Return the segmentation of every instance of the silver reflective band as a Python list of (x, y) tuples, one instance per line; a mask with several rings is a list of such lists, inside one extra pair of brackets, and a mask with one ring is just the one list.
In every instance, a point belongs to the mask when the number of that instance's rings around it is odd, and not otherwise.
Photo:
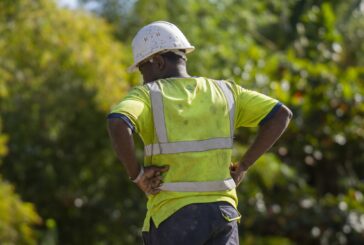
[(164, 113), (163, 98), (161, 94), (160, 89), (157, 82), (152, 82), (154, 83), (148, 83), (147, 86), (149, 87), (150, 91), (151, 104), (152, 108), (153, 118), (154, 124), (159, 142), (164, 143), (168, 142), (166, 128)]
[(219, 80), (216, 81), (216, 82), (224, 94), (225, 98), (226, 98), (229, 110), (230, 122), (230, 134), (232, 138), (234, 134), (234, 122), (235, 106), (234, 99), (233, 95), (231, 91), (228, 87), (226, 82)]
[(158, 82), (147, 83), (147, 85), (150, 91), (151, 104), (154, 124), (159, 143), (145, 146), (145, 155), (148, 156), (162, 154), (169, 154), (187, 152), (197, 152), (218, 149), (232, 148), (233, 144), (234, 124), (234, 118), (235, 108), (233, 94), (225, 81), (215, 81), (223, 93), (226, 100), (229, 112), (230, 128), (230, 137), (222, 137), (203, 140), (168, 142), (168, 140), (164, 112), (163, 99)]
[(160, 189), (164, 191), (181, 192), (205, 192), (220, 191), (224, 191), (233, 189), (237, 186), (236, 185), (233, 179), (229, 178), (221, 181), (217, 181), (197, 182), (183, 182), (169, 183), (165, 183), (161, 185)]
[(188, 152), (198, 152), (217, 149), (221, 149), (232, 148), (233, 142), (232, 138), (228, 137), (226, 138), (214, 138), (205, 140), (185, 141), (165, 143), (156, 144), (150, 145), (146, 145), (144, 149), (145, 151), (145, 155), (148, 156), (162, 154), (168, 154)]

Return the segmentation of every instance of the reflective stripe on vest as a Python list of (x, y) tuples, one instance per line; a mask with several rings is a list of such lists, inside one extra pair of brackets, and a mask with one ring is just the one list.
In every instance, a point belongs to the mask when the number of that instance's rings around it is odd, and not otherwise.
[(233, 144), (233, 140), (229, 137), (224, 138), (213, 138), (205, 140), (185, 141), (166, 143), (154, 144), (145, 146), (145, 155), (148, 156), (153, 155), (173, 153), (192, 152), (197, 152), (216, 149), (232, 148)]
[[(162, 154), (168, 154), (190, 152), (198, 152), (217, 149), (230, 149), (233, 147), (234, 119), (235, 108), (233, 94), (224, 81), (216, 81), (216, 83), (223, 93), (227, 103), (229, 111), (230, 129), (230, 137), (220, 137), (203, 140), (168, 142), (167, 132), (164, 113), (163, 98), (159, 85), (155, 82), (146, 84), (150, 89), (150, 94), (154, 125), (158, 139), (158, 143), (154, 144), (146, 145), (144, 153), (147, 156)], [(183, 182), (165, 183), (161, 185), (160, 189), (164, 191), (185, 192), (203, 192), (222, 191), (234, 189), (236, 186), (233, 178), (223, 180), (215, 181)]]
[(236, 185), (233, 179), (229, 178), (222, 181), (216, 181), (194, 182), (183, 182), (167, 183), (163, 183), (160, 187), (160, 189), (164, 191), (185, 192), (206, 192), (219, 191), (223, 191), (233, 189), (237, 186)]
[(234, 121), (235, 105), (233, 95), (230, 89), (228, 88), (227, 83), (220, 80), (217, 80), (216, 82), (222, 91), (227, 101), (228, 105), (229, 112), (230, 118), (230, 135), (231, 139), (233, 139), (234, 131)]
[(160, 89), (157, 83), (155, 82), (147, 84), (150, 90), (150, 94), (151, 102), (153, 117), (154, 124), (159, 143), (166, 143), (168, 142), (167, 137), (167, 132), (166, 128), (164, 112), (163, 99)]

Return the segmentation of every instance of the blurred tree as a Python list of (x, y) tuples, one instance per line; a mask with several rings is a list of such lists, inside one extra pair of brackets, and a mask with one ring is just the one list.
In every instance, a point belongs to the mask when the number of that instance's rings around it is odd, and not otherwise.
[[(41, 219), (35, 211), (33, 205), (29, 203), (24, 203), (14, 191), (14, 187), (9, 183), (3, 180), (0, 175), (0, 240), (1, 244), (37, 244), (37, 238), (32, 226), (40, 223)], [(8, 95), (8, 91), (6, 87), (6, 81), (11, 75), (4, 69), (0, 66), (0, 102)], [(8, 150), (6, 143), (8, 138), (3, 132), (3, 127), (1, 117), (0, 118), (0, 167), (2, 162), (2, 158), (7, 154)], [(0, 57), (6, 47), (4, 40), (0, 39)], [(0, 107), (1, 111), (4, 108)]]
[[(24, 200), (35, 204), (44, 222), (43, 230), (56, 229), (53, 233), (59, 235), (59, 244), (89, 244), (107, 242), (117, 244), (121, 241), (127, 241), (132, 244), (136, 243), (138, 228), (142, 221), (145, 207), (141, 201), (144, 197), (122, 176), (121, 169), (111, 149), (106, 131), (105, 117), (112, 103), (116, 103), (128, 87), (133, 78), (125, 74), (123, 60), (127, 52), (112, 38), (111, 29), (105, 22), (86, 12), (58, 9), (52, 1), (43, 0), (37, 1), (0, 1), (0, 42), (1, 48), (0, 67), (5, 73), (0, 73), (0, 92), (6, 87), (8, 96), (1, 99), (1, 117), (3, 121), (4, 132), (8, 135), (8, 146), (9, 152), (4, 158), (1, 170), (5, 178), (12, 182)], [(50, 241), (49, 233), (45, 233), (40, 241)]]
[[(163, 1), (141, 0), (137, 1), (117, 0), (111, 1), (121, 6), (128, 1), (129, 12), (115, 11), (110, 16), (109, 0), (102, 0), (102, 6), (96, 11), (116, 26), (116, 33), (119, 39), (128, 43), (140, 27), (155, 20), (168, 20), (178, 25), (197, 49), (189, 57), (189, 65), (192, 75), (219, 78), (231, 78), (246, 87), (261, 91), (279, 99), (293, 109), (295, 117), (288, 131), (273, 150), (278, 158), (291, 165), (294, 174), (289, 178), (285, 175), (281, 176), (284, 180), (271, 178), (269, 189), (265, 183), (274, 169), (285, 171), (286, 166), (273, 159), (261, 171), (258, 175), (252, 171), (247, 181), (255, 184), (244, 183), (241, 192), (241, 211), (247, 215), (246, 220), (243, 224), (243, 234), (248, 229), (247, 242), (267, 244), (267, 240), (254, 240), (254, 236), (270, 235), (272, 241), (277, 237), (279, 244), (283, 243), (279, 235), (304, 244), (318, 243), (327, 244), (357, 244), (364, 241), (364, 223), (353, 221), (362, 218), (363, 209), (362, 187), (364, 153), (364, 109), (363, 105), (364, 83), (363, 54), (364, 21), (363, 0), (341, 1), (315, 1), (311, 0), (265, 1), (212, 0), (208, 1)], [(253, 134), (249, 134), (250, 130), (241, 129), (236, 136), (238, 143), (244, 145), (251, 142)], [(272, 215), (272, 211), (254, 214), (258, 207), (259, 200), (266, 200), (267, 210), (280, 210), (278, 215)]]
[[(58, 9), (46, 0), (34, 2), (20, 0), (0, 2), (1, 30), (0, 47), (4, 47), (0, 62), (0, 92), (7, 86), (9, 97), (0, 101), (5, 132), (9, 138), (9, 153), (2, 168), (5, 177), (14, 183), (25, 200), (34, 202), (49, 228), (58, 229), (60, 242), (69, 244), (98, 243), (137, 244), (138, 230), (144, 216), (144, 197), (122, 174), (109, 145), (104, 127), (104, 116), (109, 105), (118, 101), (128, 83), (137, 84), (136, 76), (128, 76), (123, 72), (125, 64), (132, 64), (130, 48), (118, 46), (109, 34), (114, 35), (129, 47), (131, 39), (140, 27), (152, 21), (162, 19), (176, 23), (197, 48), (189, 57), (190, 74), (220, 78), (231, 78), (242, 85), (276, 97), (293, 109), (295, 117), (288, 131), (273, 150), (259, 161), (250, 172), (239, 190), (240, 202), (239, 208), (244, 217), (241, 226), (243, 244), (361, 244), (364, 240), (363, 206), (364, 146), (364, 105), (363, 33), (364, 27), (363, 1), (264, 0), (260, 1), (219, 0), (199, 1), (113, 0), (80, 0), (94, 3), (94, 10), (114, 26), (111, 30), (104, 22), (85, 13)], [(252, 141), (252, 130), (241, 129), (236, 134), (235, 158), (243, 153), (245, 145)], [(142, 147), (137, 153), (142, 162)]]
[(35, 211), (33, 205), (29, 203), (25, 203), (21, 201), (18, 195), (14, 193), (13, 187), (8, 183), (0, 179), (0, 240), (1, 244), (37, 244), (37, 239), (36, 234), (33, 229), (31, 225), (39, 224), (41, 220)]

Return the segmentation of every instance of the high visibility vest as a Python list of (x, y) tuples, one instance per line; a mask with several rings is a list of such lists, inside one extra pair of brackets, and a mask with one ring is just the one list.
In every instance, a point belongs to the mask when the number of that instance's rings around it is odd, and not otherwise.
[[(165, 111), (163, 104), (163, 96), (158, 82), (147, 83), (150, 93), (151, 105), (154, 125), (157, 137), (157, 143), (153, 144), (145, 145), (144, 152), (145, 156), (150, 156), (162, 154), (169, 154), (205, 151), (219, 149), (232, 149), (233, 144), (234, 124), (235, 103), (232, 92), (225, 81), (212, 81), (215, 82), (223, 94), (229, 111), (229, 117), (226, 118), (227, 122), (226, 125), (230, 125), (230, 135), (226, 136), (216, 137), (201, 140), (201, 139), (182, 141), (170, 142), (167, 135)], [(217, 179), (213, 181), (176, 182), (164, 183), (160, 187), (162, 191), (184, 192), (205, 192), (224, 191), (234, 189), (236, 186), (234, 180), (231, 178), (224, 179), (224, 174), (221, 179)]]

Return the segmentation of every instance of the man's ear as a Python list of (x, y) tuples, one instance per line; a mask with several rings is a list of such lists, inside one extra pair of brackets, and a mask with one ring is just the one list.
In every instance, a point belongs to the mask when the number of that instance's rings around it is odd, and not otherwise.
[(155, 62), (155, 64), (159, 70), (163, 70), (165, 68), (166, 64), (165, 59), (160, 55), (155, 55), (157, 56), (153, 57), (153, 62)]

